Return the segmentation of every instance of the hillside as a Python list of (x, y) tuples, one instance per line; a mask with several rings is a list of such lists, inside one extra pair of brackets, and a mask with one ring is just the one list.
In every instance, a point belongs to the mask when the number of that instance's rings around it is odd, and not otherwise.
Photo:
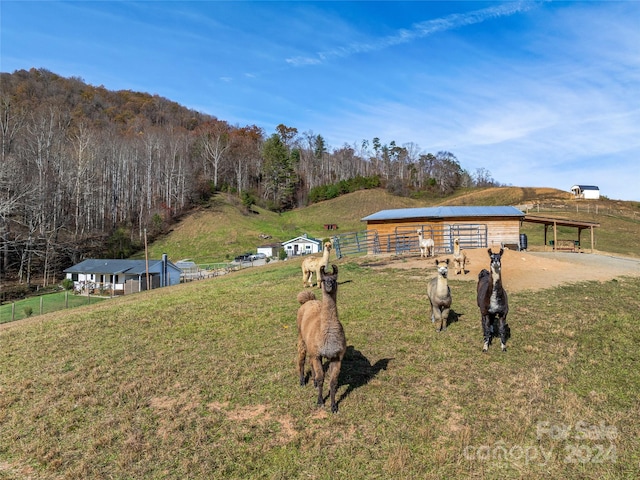
[[(225, 262), (246, 251), (255, 251), (256, 247), (265, 243), (285, 241), (305, 233), (316, 238), (325, 238), (331, 235), (363, 230), (362, 218), (379, 210), (439, 205), (536, 205), (534, 213), (600, 223), (601, 227), (596, 230), (597, 250), (632, 256), (640, 256), (640, 250), (636, 240), (640, 234), (640, 210), (637, 203), (602, 200), (595, 202), (576, 202), (568, 192), (546, 188), (497, 187), (470, 191), (430, 203), (404, 197), (393, 196), (382, 189), (362, 190), (302, 208), (279, 214), (255, 207), (249, 212), (234, 198), (220, 193), (206, 206), (185, 217), (170, 232), (149, 246), (152, 258), (159, 258), (162, 253), (167, 253), (172, 261), (189, 258), (199, 263), (212, 262)], [(530, 237), (529, 243), (532, 248), (543, 243), (543, 230), (541, 226), (524, 223), (521, 230)], [(339, 230), (330, 232), (324, 229), (324, 224), (338, 224)], [(575, 235), (575, 230), (567, 230), (567, 235)], [(261, 238), (261, 234), (271, 236), (268, 240)]]

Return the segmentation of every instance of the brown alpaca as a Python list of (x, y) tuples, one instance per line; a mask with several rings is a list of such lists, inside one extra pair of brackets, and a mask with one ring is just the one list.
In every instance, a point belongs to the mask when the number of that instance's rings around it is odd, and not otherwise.
[(461, 249), (460, 244), (460, 240), (457, 236), (454, 240), (454, 247), (453, 258), (454, 268), (457, 274), (463, 273), (466, 274), (465, 266), (467, 262), (465, 251)]
[(337, 280), (338, 269), (336, 265), (332, 265), (333, 274), (326, 274), (324, 265), (320, 267), (320, 281), (322, 292), (322, 300), (317, 300), (314, 293), (306, 290), (299, 293), (297, 298), (301, 305), (298, 310), (297, 316), (298, 336), (298, 358), (297, 362), (300, 386), (307, 384), (304, 370), (306, 358), (309, 358), (314, 386), (318, 388), (317, 406), (324, 406), (324, 400), (323, 393), (324, 371), (321, 358), (327, 358), (329, 362), (328, 374), (331, 409), (334, 414), (339, 410), (335, 399), (341, 363), (346, 351), (346, 340), (343, 328), (339, 320), (336, 302), (338, 285)]
[(303, 287), (313, 287), (312, 277), (315, 272), (316, 275), (316, 282), (318, 287), (320, 287), (320, 267), (323, 266), (328, 269), (329, 261), (329, 257), (332, 246), (331, 242), (326, 242), (324, 245), (324, 249), (322, 257), (308, 257), (304, 259), (301, 266), (303, 277)]

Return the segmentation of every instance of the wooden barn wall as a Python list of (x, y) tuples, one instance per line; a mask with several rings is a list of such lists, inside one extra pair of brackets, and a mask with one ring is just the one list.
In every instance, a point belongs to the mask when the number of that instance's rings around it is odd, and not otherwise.
[(391, 236), (395, 236), (397, 228), (415, 227), (416, 229), (422, 226), (432, 225), (436, 228), (443, 224), (455, 225), (458, 224), (482, 224), (487, 225), (487, 241), (489, 247), (498, 248), (504, 244), (516, 245), (519, 244), (520, 225), (520, 218), (474, 217), (452, 217), (435, 220), (431, 219), (413, 219), (405, 221), (371, 221), (367, 222), (367, 230), (376, 230), (380, 238), (385, 238)]

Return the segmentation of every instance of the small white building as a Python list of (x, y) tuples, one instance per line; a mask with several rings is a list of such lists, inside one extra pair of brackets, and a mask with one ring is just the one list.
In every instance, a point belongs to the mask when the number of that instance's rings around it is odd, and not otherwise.
[(261, 253), (265, 255), (269, 258), (277, 258), (282, 247), (282, 243), (274, 243), (262, 245), (257, 247), (257, 253), (259, 254)]
[(314, 239), (309, 237), (306, 234), (282, 243), (283, 248), (289, 257), (318, 253), (320, 252), (322, 243), (321, 240)]
[(599, 187), (591, 185), (575, 185), (571, 187), (571, 192), (574, 194), (575, 198), (588, 199), (600, 199), (600, 194)]

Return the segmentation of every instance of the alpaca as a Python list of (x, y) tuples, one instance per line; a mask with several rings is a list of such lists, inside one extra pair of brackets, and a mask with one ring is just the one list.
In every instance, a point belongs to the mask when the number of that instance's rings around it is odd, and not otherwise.
[(318, 287), (320, 287), (320, 267), (323, 266), (328, 269), (330, 252), (332, 248), (331, 242), (326, 242), (324, 245), (324, 249), (322, 257), (308, 257), (303, 260), (301, 268), (302, 268), (303, 280), (303, 287), (313, 287), (312, 277), (315, 272), (316, 276), (316, 282)]
[(501, 271), (501, 259), (504, 251), (501, 247), (499, 253), (493, 253), (489, 247), (488, 252), (491, 260), (490, 265), (490, 272), (484, 269), (479, 273), (477, 288), (477, 303), (481, 313), (482, 324), (484, 341), (483, 352), (487, 352), (493, 335), (493, 325), (496, 318), (499, 320), (499, 333), (501, 340), (501, 350), (506, 353), (508, 301), (506, 292), (503, 287)]
[(297, 298), (301, 305), (298, 310), (297, 316), (298, 336), (298, 369), (300, 385), (304, 386), (306, 382), (304, 370), (305, 361), (308, 356), (314, 384), (318, 389), (317, 406), (324, 406), (324, 400), (323, 393), (324, 371), (321, 358), (327, 358), (329, 362), (328, 375), (332, 413), (337, 413), (338, 407), (335, 398), (341, 363), (346, 351), (346, 339), (342, 325), (339, 320), (336, 302), (338, 285), (337, 281), (338, 269), (336, 265), (332, 265), (333, 271), (330, 275), (325, 272), (325, 266), (320, 266), (320, 281), (322, 292), (322, 300), (317, 300), (313, 292), (306, 290), (299, 293)]
[(424, 239), (424, 237), (421, 229), (417, 229), (418, 236), (419, 240), (419, 245), (421, 253), (421, 258), (429, 257), (433, 256), (434, 252), (434, 241), (432, 238)]
[(454, 268), (456, 272), (456, 276), (462, 272), (466, 275), (465, 267), (467, 260), (465, 252), (461, 249), (460, 244), (460, 240), (457, 236), (454, 240), (454, 247), (453, 258)]
[(428, 297), (431, 305), (432, 311), (431, 320), (436, 323), (436, 327), (438, 331), (446, 330), (449, 313), (452, 301), (451, 294), (447, 279), (449, 259), (443, 262), (435, 261), (438, 275), (429, 282), (427, 290)]

